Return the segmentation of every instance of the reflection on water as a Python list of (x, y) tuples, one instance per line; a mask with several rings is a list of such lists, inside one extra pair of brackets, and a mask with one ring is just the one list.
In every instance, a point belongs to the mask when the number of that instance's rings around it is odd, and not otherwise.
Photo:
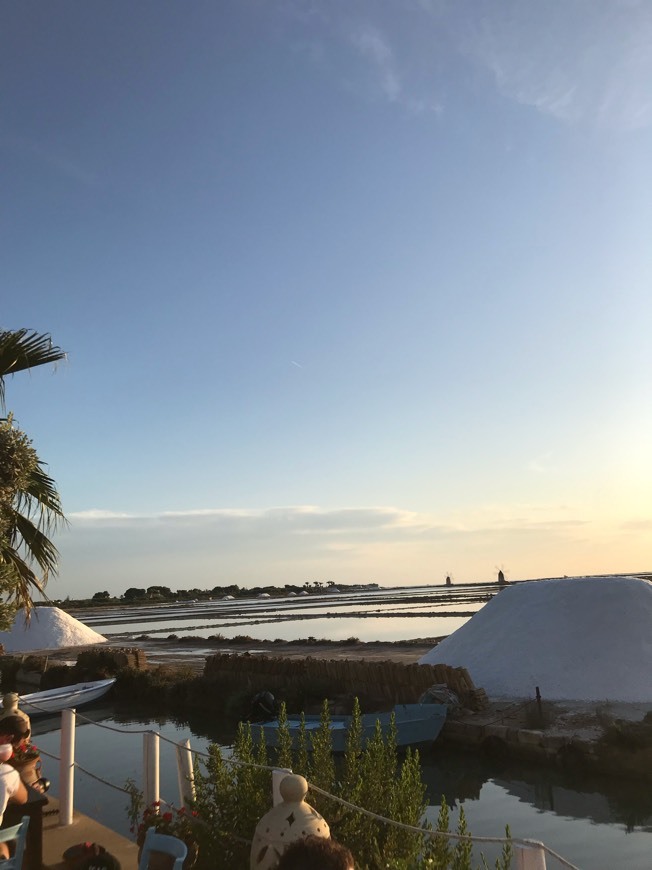
[[(508, 823), (513, 836), (541, 840), (557, 852), (580, 867), (596, 870), (612, 870), (616, 868), (649, 868), (652, 843), (652, 798), (645, 784), (601, 777), (572, 775), (556, 769), (511, 760), (488, 758), (481, 755), (447, 748), (445, 752), (436, 748), (424, 758), (424, 774), (431, 802), (435, 805), (443, 794), (453, 809), (451, 816), (456, 822), (459, 815), (459, 806), (463, 804), (471, 832), (479, 836), (498, 836)], [(499, 852), (494, 848), (482, 849), (492, 862)], [(430, 820), (436, 821), (437, 809), (429, 810)], [(548, 868), (557, 867), (555, 859), (548, 859)]]
[(388, 618), (381, 616), (358, 618), (343, 618), (336, 616), (332, 618), (321, 617), (278, 623), (243, 622), (234, 627), (210, 625), (194, 627), (180, 631), (177, 626), (170, 626), (159, 635), (149, 629), (141, 630), (154, 639), (174, 633), (180, 638), (197, 635), (207, 637), (217, 632), (227, 639), (243, 633), (257, 640), (274, 640), (278, 638), (289, 641), (303, 639), (308, 637), (325, 638), (336, 641), (356, 637), (362, 641), (395, 641), (448, 635), (465, 623), (469, 617), (420, 617)]
[[(579, 867), (601, 870), (649, 868), (652, 849), (652, 796), (643, 784), (592, 777), (571, 776), (554, 769), (435, 747), (424, 755), (424, 775), (431, 803), (427, 816), (435, 822), (442, 793), (451, 807), (452, 825), (456, 824), (460, 805), (464, 806), (471, 832), (479, 836), (503, 836), (505, 823), (510, 825), (512, 836), (539, 839)], [(77, 759), (81, 765), (121, 786), (129, 776), (140, 784), (142, 773), (142, 730), (156, 730), (175, 742), (190, 736), (193, 748), (203, 751), (212, 740), (229, 745), (233, 734), (208, 717), (193, 717), (190, 722), (119, 713), (104, 705), (83, 714), (103, 724), (122, 727), (135, 733), (123, 734), (101, 729), (89, 723), (77, 726)], [(76, 777), (76, 807), (127, 835), (126, 796), (78, 773)], [(161, 742), (161, 794), (169, 800), (178, 800), (174, 746)], [(59, 754), (59, 737), (58, 726), (58, 717), (34, 721), (35, 743), (47, 751)], [(44, 773), (53, 781), (53, 793), (57, 793), (58, 763), (44, 759)], [(498, 850), (482, 847), (491, 865)], [(548, 859), (549, 870), (554, 870), (556, 861)]]
[(122, 606), (74, 610), (72, 615), (106, 635), (114, 635), (126, 642), (139, 634), (164, 637), (172, 633), (182, 637), (189, 634), (207, 636), (218, 633), (230, 638), (238, 634), (247, 634), (258, 639), (272, 640), (278, 638), (293, 640), (308, 636), (329, 638), (335, 640), (356, 636), (363, 640), (396, 640), (445, 636), (460, 627), (497, 592), (498, 587), (490, 584), (454, 587), (426, 587), (350, 592), (259, 600), (247, 599)]
[(629, 832), (637, 828), (652, 834), (652, 794), (647, 784), (587, 775), (582, 776), (574, 775), (553, 767), (547, 767), (504, 759), (488, 758), (480, 754), (472, 754), (447, 747), (446, 751), (434, 749), (424, 757), (424, 771), (429, 793), (433, 798), (443, 794), (451, 806), (469, 800), (479, 800), (484, 785), (490, 780), (521, 802), (529, 804), (536, 809), (570, 818), (587, 819), (597, 823), (621, 823)]

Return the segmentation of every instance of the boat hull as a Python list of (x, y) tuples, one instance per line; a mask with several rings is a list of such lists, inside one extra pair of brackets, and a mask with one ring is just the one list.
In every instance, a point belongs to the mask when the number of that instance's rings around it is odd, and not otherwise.
[[(377, 722), (379, 722), (383, 735), (387, 736), (390, 730), (392, 714), (395, 718), (397, 746), (402, 747), (433, 742), (439, 735), (445, 722), (447, 711), (446, 704), (408, 704), (396, 706), (391, 712), (362, 714), (362, 744), (365, 745), (375, 732)], [(333, 751), (339, 753), (345, 752), (351, 716), (332, 716), (331, 721), (331, 738)], [(253, 726), (254, 732), (260, 727), (265, 743), (272, 748), (278, 746), (279, 723), (277, 719), (258, 726)], [(294, 743), (298, 740), (300, 729), (300, 717), (288, 716), (288, 729)], [(320, 727), (320, 716), (305, 716), (305, 730), (307, 735), (313, 735)]]
[(19, 696), (19, 708), (33, 718), (59, 712), (64, 709), (77, 707), (88, 704), (104, 696), (115, 683), (115, 678), (78, 684)]

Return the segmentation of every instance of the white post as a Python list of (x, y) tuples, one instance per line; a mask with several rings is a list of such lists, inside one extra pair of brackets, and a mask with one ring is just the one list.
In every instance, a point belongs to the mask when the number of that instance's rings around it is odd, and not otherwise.
[(273, 806), (276, 806), (283, 801), (280, 791), (280, 784), (285, 777), (289, 774), (292, 774), (292, 769), (280, 768), (272, 770), (272, 786)]
[(513, 844), (513, 853), (516, 860), (516, 870), (546, 870), (546, 866), (545, 851), (542, 843), (528, 839), (525, 844)]
[(176, 748), (177, 758), (177, 765), (180, 806), (188, 806), (195, 798), (193, 762), (190, 742), (188, 738), (184, 741), (180, 741)]
[(159, 735), (154, 732), (146, 732), (143, 736), (143, 777), (145, 806), (149, 806), (153, 803), (160, 801), (159, 788)]
[(63, 709), (61, 720), (60, 771), (59, 802), (59, 826), (66, 826), (71, 825), (73, 821), (74, 797), (75, 734), (75, 709)]

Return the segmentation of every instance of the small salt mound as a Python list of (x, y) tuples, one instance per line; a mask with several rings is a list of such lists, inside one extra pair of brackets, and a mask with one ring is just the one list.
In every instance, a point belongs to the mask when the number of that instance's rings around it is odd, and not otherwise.
[(26, 625), (23, 610), (19, 611), (15, 618), (13, 628), (8, 631), (0, 632), (0, 643), (3, 644), (6, 652), (23, 652), (37, 650), (51, 650), (63, 647), (80, 646), (106, 642), (106, 638), (59, 608), (53, 607), (38, 607), (33, 609), (30, 622)]
[(446, 664), (467, 669), (475, 684), (494, 697), (532, 697), (538, 685), (544, 699), (643, 702), (652, 701), (652, 582), (638, 578), (609, 576), (532, 581), (505, 588), (464, 625), (420, 659), (421, 664)]

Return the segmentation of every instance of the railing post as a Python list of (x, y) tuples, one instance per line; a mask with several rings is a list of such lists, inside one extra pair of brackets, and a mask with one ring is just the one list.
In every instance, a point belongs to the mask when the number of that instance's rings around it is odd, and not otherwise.
[(177, 758), (177, 765), (180, 806), (188, 806), (195, 798), (194, 777), (193, 764), (190, 741), (187, 739), (178, 743), (176, 748)]
[(146, 732), (143, 736), (143, 772), (144, 794), (145, 806), (149, 806), (154, 803), (160, 801), (159, 788), (159, 735), (154, 732)]
[(59, 803), (59, 826), (66, 826), (71, 825), (73, 821), (74, 799), (75, 734), (75, 725), (76, 721), (74, 709), (63, 709), (61, 716), (60, 772)]
[(516, 866), (516, 870), (546, 870), (546, 866), (545, 851), (542, 843), (535, 841), (526, 841), (527, 845), (519, 843), (513, 845), (513, 852)]

